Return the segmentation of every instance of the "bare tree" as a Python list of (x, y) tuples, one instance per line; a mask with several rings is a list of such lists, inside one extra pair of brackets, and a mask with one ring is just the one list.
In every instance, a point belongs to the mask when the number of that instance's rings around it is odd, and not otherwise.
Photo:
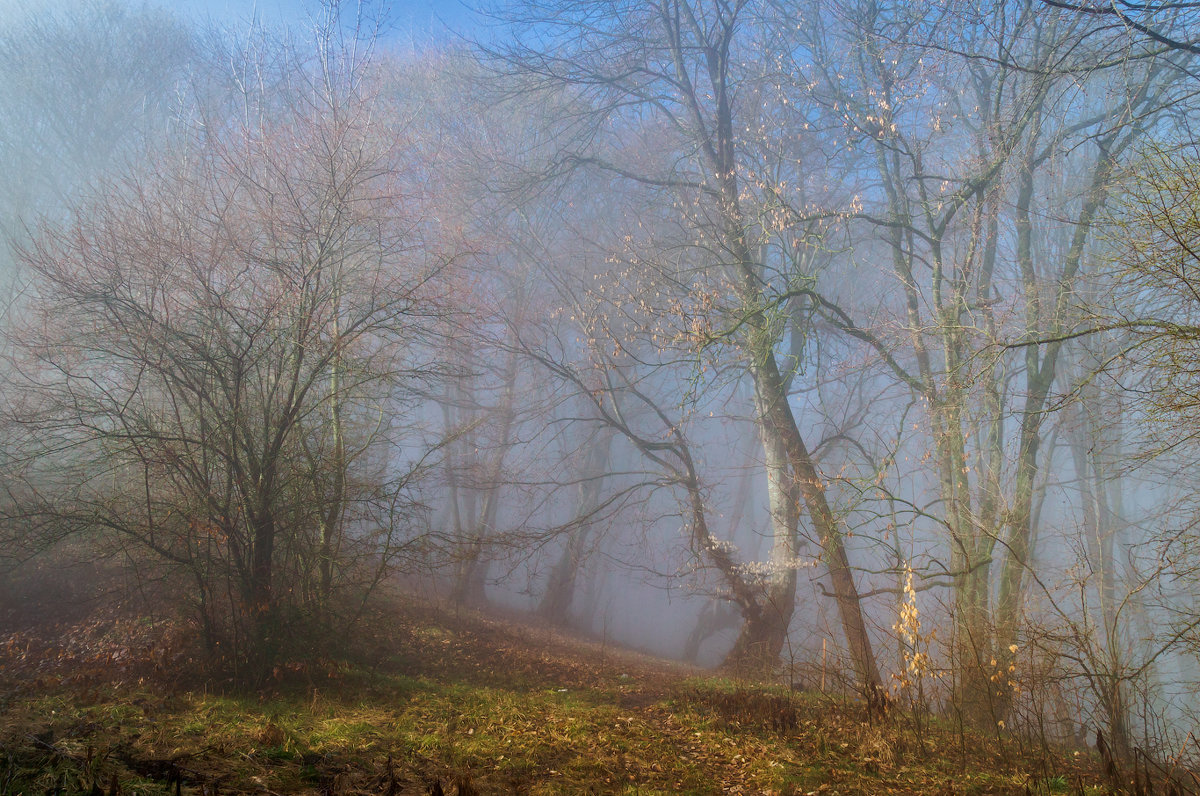
[(248, 67), (291, 89), (267, 98), (246, 85), (240, 116), (209, 115), (182, 152), (158, 159), (153, 169), (108, 185), (100, 200), (80, 208), (69, 226), (44, 232), (23, 254), (38, 301), (23, 320), (14, 397), (25, 473), (17, 505), (21, 535), (106, 534), (186, 575), (209, 644), (231, 643), (234, 658), (251, 662), (256, 675), (284, 642), (283, 628), (327, 616), (333, 592), (356, 581), (348, 561), (387, 562), (411, 531), (406, 486), (419, 467), (398, 452), (406, 391), (436, 373), (421, 344), (442, 312), (437, 283), (444, 263), (424, 233), (420, 206), (406, 180), (403, 141), (383, 125), (384, 109), (372, 96), (361, 64), (322, 42), (315, 54), (281, 48)]
[[(784, 221), (784, 235), (771, 211), (775, 193), (796, 171), (773, 175), (755, 168), (772, 154), (762, 140), (743, 134), (759, 124), (757, 81), (768, 67), (756, 58), (748, 28), (755, 23), (747, 4), (678, 2), (571, 3), (537, 2), (503, 12), (513, 31), (537, 30), (537, 38), (527, 37), (491, 55), (527, 78), (558, 91), (565, 87), (589, 98), (591, 130), (566, 147), (559, 159), (560, 169), (591, 168), (609, 173), (641, 189), (659, 191), (662, 206), (674, 209), (683, 237), (659, 247), (659, 266), (676, 269), (686, 294), (681, 300), (696, 307), (709, 303), (695, 330), (694, 340), (701, 348), (723, 339), (736, 345), (755, 390), (755, 413), (762, 434), (778, 561), (793, 560), (800, 504), (804, 506), (820, 540), (857, 679), (867, 689), (882, 685), (838, 522), (787, 397), (787, 380), (775, 349), (782, 333), (774, 312), (799, 275), (786, 258), (761, 256), (770, 249), (791, 251), (813, 231)], [(760, 613), (745, 626), (739, 647), (744, 655), (772, 665), (785, 640), (795, 594), (795, 569), (780, 566), (772, 582), (772, 603), (780, 610)], [(615, 141), (638, 134), (645, 137), (644, 153)]]
[[(1116, 178), (1118, 165), (1181, 90), (1177, 63), (1116, 38), (1099, 37), (1083, 20), (1032, 4), (966, 3), (919, 15), (901, 4), (843, 3), (837, 15), (812, 17), (807, 26), (812, 63), (798, 71), (815, 83), (829, 122), (855, 150), (846, 150), (881, 187), (863, 192), (847, 210), (847, 219), (871, 225), (886, 248), (898, 292), (886, 312), (889, 323), (857, 324), (843, 308), (824, 304), (820, 311), (844, 332), (872, 344), (896, 379), (920, 397), (926, 415), (948, 548), (930, 582), (951, 582), (954, 600), (954, 655), (959, 702), (970, 719), (989, 726), (1006, 714), (1013, 690), (1008, 688), (1038, 532), (1035, 508), (1044, 479), (1042, 449), (1063, 340), (1079, 320), (1074, 289), (1092, 261), (1093, 228)], [(1051, 200), (1061, 209), (1054, 224), (1034, 221)], [(896, 330), (908, 336), (905, 351)], [(931, 91), (942, 104), (929, 105)]]

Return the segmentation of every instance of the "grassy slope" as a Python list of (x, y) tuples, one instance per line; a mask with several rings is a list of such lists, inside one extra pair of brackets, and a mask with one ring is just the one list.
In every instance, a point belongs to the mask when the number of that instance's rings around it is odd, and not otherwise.
[(1095, 773), (1071, 768), (1079, 760), (1024, 763), (1016, 743), (973, 737), (936, 724), (917, 735), (908, 719), (895, 715), (882, 725), (867, 724), (860, 708), (834, 699), (707, 677), (696, 670), (507, 622), (473, 616), (458, 618), (410, 607), (376, 619), (361, 663), (326, 661), (284, 671), (266, 694), (219, 693), (201, 683), (183, 685), (180, 645), (167, 626), (119, 620), (96, 621), (61, 632), (51, 641), (25, 633), (0, 639), (0, 793), (88, 792), (97, 783), (104, 793), (173, 793), (179, 778), (183, 793), (239, 792), (424, 794), (436, 779), (450, 795), (461, 781), (463, 792), (548, 794), (569, 793), (707, 794), (1078, 793)]

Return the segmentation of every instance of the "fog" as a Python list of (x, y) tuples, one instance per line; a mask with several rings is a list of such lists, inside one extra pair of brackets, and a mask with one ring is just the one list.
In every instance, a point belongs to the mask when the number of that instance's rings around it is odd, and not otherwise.
[[(153, 609), (188, 617), (203, 648), (260, 674), (315, 639), (357, 633), (382, 594), (507, 617), (725, 671), (957, 717), (966, 723), (1073, 744), (1101, 728), (1118, 757), (1175, 755), (1200, 730), (1197, 499), (1200, 182), (1197, 12), (1189, 6), (1030, 2), (522, 2), (433, 10), (365, 3), (149, 4), (88, 0), (35, 11), (0, 1), (0, 272), (4, 281), (0, 560), (10, 574), (4, 622), (21, 623), (121, 591), (154, 592)], [(71, 588), (46, 585), (81, 562), (106, 562)]]

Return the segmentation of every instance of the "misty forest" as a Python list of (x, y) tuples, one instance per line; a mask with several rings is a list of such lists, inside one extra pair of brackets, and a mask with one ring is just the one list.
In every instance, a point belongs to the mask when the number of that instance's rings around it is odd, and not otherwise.
[(0, 794), (853, 793), (1180, 794), (1200, 791), (1200, 3), (1166, 0), (518, 0), (459, 8), (463, 23), (426, 38), (398, 31), (385, 4), (328, 0), (289, 23), (207, 21), (134, 0), (72, 0), (5, 12), (0, 28)]

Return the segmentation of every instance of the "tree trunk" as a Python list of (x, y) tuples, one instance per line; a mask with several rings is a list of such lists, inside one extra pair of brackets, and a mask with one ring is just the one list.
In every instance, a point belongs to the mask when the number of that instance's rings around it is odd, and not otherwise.
[[(790, 475), (786, 448), (780, 436), (770, 433), (767, 426), (760, 424), (765, 463), (772, 543), (769, 569), (764, 586), (764, 597), (757, 610), (746, 615), (738, 638), (722, 666), (737, 671), (767, 673), (778, 664), (780, 654), (785, 646), (794, 609), (797, 579), (796, 571), (797, 533), (799, 503), (796, 482)], [(758, 415), (765, 416), (767, 408), (757, 401)]]
[[(1106, 201), (1109, 181), (1116, 164), (1115, 155), (1134, 139), (1140, 126), (1134, 125), (1131, 133), (1121, 142), (1114, 135), (1104, 142), (1077, 220), (1073, 239), (1065, 257), (1054, 305), (1048, 318), (1041, 318), (1029, 247), (1018, 238), (1018, 254), (1029, 299), (1027, 310), (1027, 334), (1032, 338), (1042, 335), (1059, 338), (1040, 346), (1029, 345), (1026, 355), (1027, 394), (1022, 414), (1016, 480), (997, 606), (997, 655), (1000, 669), (1007, 671), (1014, 661), (1027, 567), (1034, 532), (1033, 519), (1034, 480), (1038, 472), (1040, 432), (1051, 385), (1055, 378), (1058, 359), (1064, 344), (1059, 336), (1069, 325), (1074, 297), (1073, 286), (1081, 267), (1091, 227), (1096, 216)], [(1029, 211), (1018, 198), (1019, 219)], [(1032, 224), (1026, 217), (1020, 226), (1028, 228)]]
[[(498, 489), (494, 482), (489, 482), (486, 488), (483, 505), (475, 530), (469, 543), (467, 553), (461, 564), (453, 593), (453, 600), (457, 603), (481, 607), (487, 605), (486, 588), (490, 564), (486, 549), (488, 541), (493, 537), (498, 513)], [(496, 454), (499, 460), (503, 460), (503, 451)], [(498, 475), (499, 461), (494, 472)]]
[(272, 573), (276, 525), (274, 516), (269, 508), (259, 507), (252, 519), (254, 545), (246, 606), (250, 635), (250, 648), (248, 652), (251, 678), (258, 678), (265, 674), (274, 659), (275, 614), (272, 587)]
[(743, 616), (737, 605), (729, 601), (715, 597), (709, 600), (698, 616), (693, 629), (686, 640), (683, 651), (683, 661), (694, 664), (698, 661), (700, 648), (704, 641), (713, 635), (724, 630), (734, 628), (743, 622)]
[[(862, 610), (861, 603), (837, 520), (829, 506), (824, 486), (796, 424), (777, 368), (774, 351), (769, 350), (759, 366), (752, 368), (756, 387), (756, 398), (765, 427), (778, 436), (788, 458), (795, 489), (799, 492), (821, 544), (857, 682), (865, 693), (883, 688)], [(792, 570), (793, 592), (795, 574)], [(781, 617), (783, 606), (779, 604)], [(787, 614), (790, 621), (790, 606)]]
[[(793, 484), (786, 490), (793, 500), (798, 492), (819, 539), (858, 684), (866, 694), (883, 688), (838, 521), (830, 508), (823, 483), (802, 436), (788, 400), (788, 387), (779, 369), (773, 338), (762, 309), (763, 301), (759, 271), (745, 238), (734, 163), (719, 163), (728, 246), (735, 259), (731, 269), (746, 318), (745, 356), (749, 361), (749, 370), (754, 386), (756, 417), (768, 456), (776, 444), (787, 462)], [(762, 621), (773, 627), (753, 647), (766, 651), (778, 644), (781, 650), (794, 605), (794, 569), (790, 590), (785, 582), (772, 589), (775, 618), (747, 616), (747, 623)], [(780, 553), (795, 558), (795, 527), (775, 541)], [(730, 123), (727, 107), (722, 109), (720, 129)], [(788, 512), (778, 513), (772, 507), (774, 517), (788, 517)]]
[[(1100, 605), (1102, 638), (1086, 638), (1082, 640), (1100, 660), (1096, 674), (1101, 683), (1099, 700), (1105, 713), (1109, 746), (1118, 759), (1127, 763), (1132, 754), (1132, 743), (1129, 733), (1129, 715), (1124, 683), (1125, 653), (1119, 620), (1117, 593), (1117, 563), (1114, 556), (1116, 537), (1122, 522), (1120, 477), (1110, 480), (1105, 463), (1109, 447), (1118, 445), (1120, 420), (1115, 420), (1118, 430), (1096, 428), (1090, 420), (1090, 412), (1101, 410), (1099, 393), (1088, 384), (1080, 388), (1079, 400), (1072, 408), (1075, 417), (1070, 429), (1069, 440), (1081, 496), (1083, 523), (1089, 569), (1100, 576), (1100, 584), (1096, 590)], [(1119, 449), (1112, 454), (1119, 456)]]
[(600, 439), (591, 442), (579, 473), (578, 495), (575, 516), (564, 547), (551, 573), (537, 612), (539, 616), (556, 625), (568, 625), (579, 571), (584, 557), (592, 527), (591, 520), (600, 503), (600, 495), (609, 461), (613, 432), (603, 431)]
[(493, 458), (483, 483), (484, 499), (480, 514), (475, 520), (473, 531), (459, 569), (452, 597), (456, 603), (482, 606), (486, 604), (486, 586), (490, 564), (485, 549), (490, 539), (494, 537), (499, 505), (499, 484), (505, 458), (511, 445), (511, 438), (515, 416), (515, 390), (519, 363), (515, 353), (511, 353), (506, 364), (503, 382), (503, 391), (499, 408), (499, 436), (493, 454)]
[[(330, 388), (331, 414), (331, 431), (334, 441), (331, 467), (333, 480), (320, 517), (319, 572), (318, 604), (322, 612), (327, 612), (333, 589), (334, 563), (340, 552), (343, 515), (345, 500), (347, 463), (342, 412), (341, 376), (342, 364), (340, 354), (331, 361)], [(335, 293), (333, 330), (335, 339), (340, 338), (340, 295)], [(319, 484), (321, 479), (313, 479)]]

